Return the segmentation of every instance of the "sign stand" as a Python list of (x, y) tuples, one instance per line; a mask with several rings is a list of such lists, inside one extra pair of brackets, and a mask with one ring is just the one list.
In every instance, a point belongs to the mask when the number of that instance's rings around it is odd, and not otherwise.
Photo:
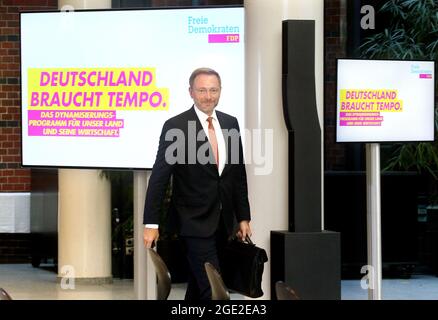
[(368, 287), (368, 300), (381, 300), (382, 263), (381, 246), (381, 197), (380, 174), (380, 144), (376, 143), (372, 143), (370, 144), (366, 144), (366, 166), (367, 198), (367, 240), (368, 262), (368, 278), (369, 282)]

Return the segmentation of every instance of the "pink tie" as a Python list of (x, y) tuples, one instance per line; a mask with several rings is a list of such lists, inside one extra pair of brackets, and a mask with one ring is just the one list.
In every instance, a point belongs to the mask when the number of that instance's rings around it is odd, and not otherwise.
[(212, 117), (208, 117), (207, 119), (208, 123), (208, 131), (210, 143), (212, 147), (213, 151), (217, 166), (219, 167), (219, 162), (218, 145), (214, 127), (212, 123), (213, 118)]

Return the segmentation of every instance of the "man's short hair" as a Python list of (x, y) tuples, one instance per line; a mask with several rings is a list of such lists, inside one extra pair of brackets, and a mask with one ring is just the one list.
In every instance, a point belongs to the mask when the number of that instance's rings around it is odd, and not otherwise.
[(219, 73), (214, 70), (210, 68), (199, 68), (195, 70), (194, 70), (191, 75), (189, 79), (189, 84), (191, 89), (193, 87), (194, 81), (197, 76), (202, 74), (209, 75), (213, 75), (217, 77), (219, 81), (219, 85), (221, 86), (221, 79)]

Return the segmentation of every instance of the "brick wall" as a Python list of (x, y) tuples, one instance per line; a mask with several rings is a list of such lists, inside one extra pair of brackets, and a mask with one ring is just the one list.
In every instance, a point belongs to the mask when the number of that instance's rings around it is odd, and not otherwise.
[(325, 67), (324, 72), (324, 122), (325, 126), (324, 131), (324, 142), (325, 170), (330, 170), (343, 169), (345, 166), (346, 154), (345, 145), (335, 143), (336, 138), (335, 134), (336, 122), (336, 58), (341, 58), (346, 57), (346, 29), (345, 29), (347, 21), (346, 0), (324, 0), (324, 22), (325, 54), (324, 63)]
[(20, 91), (19, 22), (19, 12), (26, 10), (40, 10), (57, 9), (57, 0), (0, 0), (0, 192), (23, 192), (30, 191), (30, 170), (26, 169), (22, 169), (20, 165), (21, 161)]

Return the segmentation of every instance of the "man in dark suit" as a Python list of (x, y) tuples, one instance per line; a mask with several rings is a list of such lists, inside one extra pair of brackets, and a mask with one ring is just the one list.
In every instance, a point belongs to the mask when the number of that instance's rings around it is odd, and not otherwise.
[(195, 103), (190, 109), (166, 121), (161, 133), (158, 151), (149, 182), (145, 203), (144, 218), (144, 245), (151, 248), (158, 237), (159, 213), (170, 177), (173, 176), (172, 197), (169, 212), (172, 225), (177, 226), (181, 238), (185, 246), (190, 272), (185, 300), (211, 299), (211, 292), (204, 266), (205, 261), (211, 263), (220, 271), (220, 252), (228, 238), (237, 231), (237, 236), (243, 239), (251, 235), (250, 222), (250, 211), (247, 193), (247, 182), (238, 122), (236, 118), (215, 110), (220, 98), (221, 88), (221, 79), (217, 72), (207, 67), (194, 70), (189, 80), (189, 93)]

